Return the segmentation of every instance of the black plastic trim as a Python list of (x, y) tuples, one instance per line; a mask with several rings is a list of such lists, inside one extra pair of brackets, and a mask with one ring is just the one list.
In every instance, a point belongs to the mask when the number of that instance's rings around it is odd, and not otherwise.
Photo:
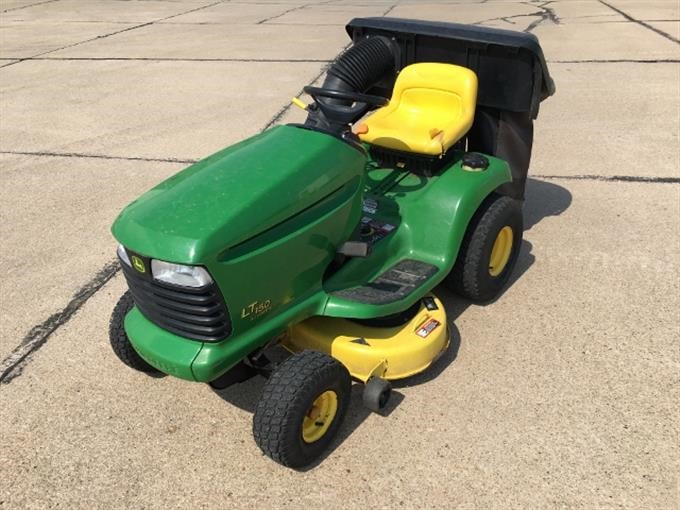
[(231, 334), (232, 326), (229, 314), (223, 298), (215, 283), (199, 288), (182, 287), (168, 284), (144, 277), (121, 260), (121, 266), (136, 306), (147, 319), (163, 329), (189, 339), (207, 342), (215, 342), (223, 340)]

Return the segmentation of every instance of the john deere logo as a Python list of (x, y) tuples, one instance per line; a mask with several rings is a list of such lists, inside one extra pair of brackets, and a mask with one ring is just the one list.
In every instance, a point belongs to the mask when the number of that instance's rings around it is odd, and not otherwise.
[(134, 255), (133, 255), (131, 259), (132, 265), (137, 271), (141, 273), (145, 273), (146, 269), (144, 263), (142, 259)]

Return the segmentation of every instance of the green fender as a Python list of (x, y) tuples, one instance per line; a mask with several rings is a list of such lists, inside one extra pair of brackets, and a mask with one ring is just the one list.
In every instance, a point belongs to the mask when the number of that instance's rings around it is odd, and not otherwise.
[[(325, 283), (325, 290), (330, 294), (322, 314), (337, 317), (372, 318), (402, 311), (422, 297), (444, 279), (455, 263), (464, 235), (473, 216), (485, 199), (501, 185), (511, 181), (511, 174), (507, 162), (489, 156), (489, 167), (483, 171), (473, 171), (463, 170), (460, 159), (440, 175), (430, 178), (426, 178), (405, 172), (383, 169), (375, 169), (368, 172), (366, 198), (376, 200), (378, 210), (373, 217), (397, 227), (394, 232), (376, 244), (373, 252), (369, 257), (353, 259)], [(355, 302), (333, 295), (333, 291), (359, 286), (372, 281), (403, 259), (415, 259), (435, 266), (438, 270), (422, 287), (402, 300), (386, 304), (374, 305)]]

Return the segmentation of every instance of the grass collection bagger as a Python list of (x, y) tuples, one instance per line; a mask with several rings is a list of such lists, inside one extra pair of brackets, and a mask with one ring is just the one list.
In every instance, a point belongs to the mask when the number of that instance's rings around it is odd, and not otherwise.
[[(126, 207), (111, 228), (119, 244), (118, 255), (129, 289), (115, 306), (109, 327), (113, 351), (126, 365), (144, 372), (161, 372), (221, 389), (260, 373), (268, 377), (252, 420), (255, 441), (264, 453), (283, 465), (300, 469), (316, 460), (331, 442), (347, 410), (352, 380), (364, 383), (363, 402), (378, 413), (388, 404), (392, 381), (424, 372), (449, 346), (446, 310), (432, 291), (440, 282), (465, 299), (485, 303), (497, 297), (508, 281), (520, 249), (523, 229), (522, 206), (533, 137), (533, 123), (541, 102), (555, 91), (535, 35), (475, 26), (385, 18), (359, 18), (346, 25), (353, 44), (330, 65), (322, 87), (304, 87), (312, 102), (293, 101), (308, 112), (304, 124), (279, 125), (216, 153), (169, 178)], [(274, 364), (266, 354), (273, 345), (284, 346), (291, 355)]]

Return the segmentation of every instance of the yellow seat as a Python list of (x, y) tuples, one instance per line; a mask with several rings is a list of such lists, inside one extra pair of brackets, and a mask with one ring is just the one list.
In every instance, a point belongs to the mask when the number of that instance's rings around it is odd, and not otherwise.
[(477, 92), (477, 78), (474, 72), (464, 67), (449, 64), (435, 63), (419, 63), (406, 66), (397, 77), (391, 99), (388, 105), (377, 110), (356, 127), (361, 140), (373, 145), (397, 150), (435, 156), (441, 156), (466, 133), (472, 125), (474, 117)]

